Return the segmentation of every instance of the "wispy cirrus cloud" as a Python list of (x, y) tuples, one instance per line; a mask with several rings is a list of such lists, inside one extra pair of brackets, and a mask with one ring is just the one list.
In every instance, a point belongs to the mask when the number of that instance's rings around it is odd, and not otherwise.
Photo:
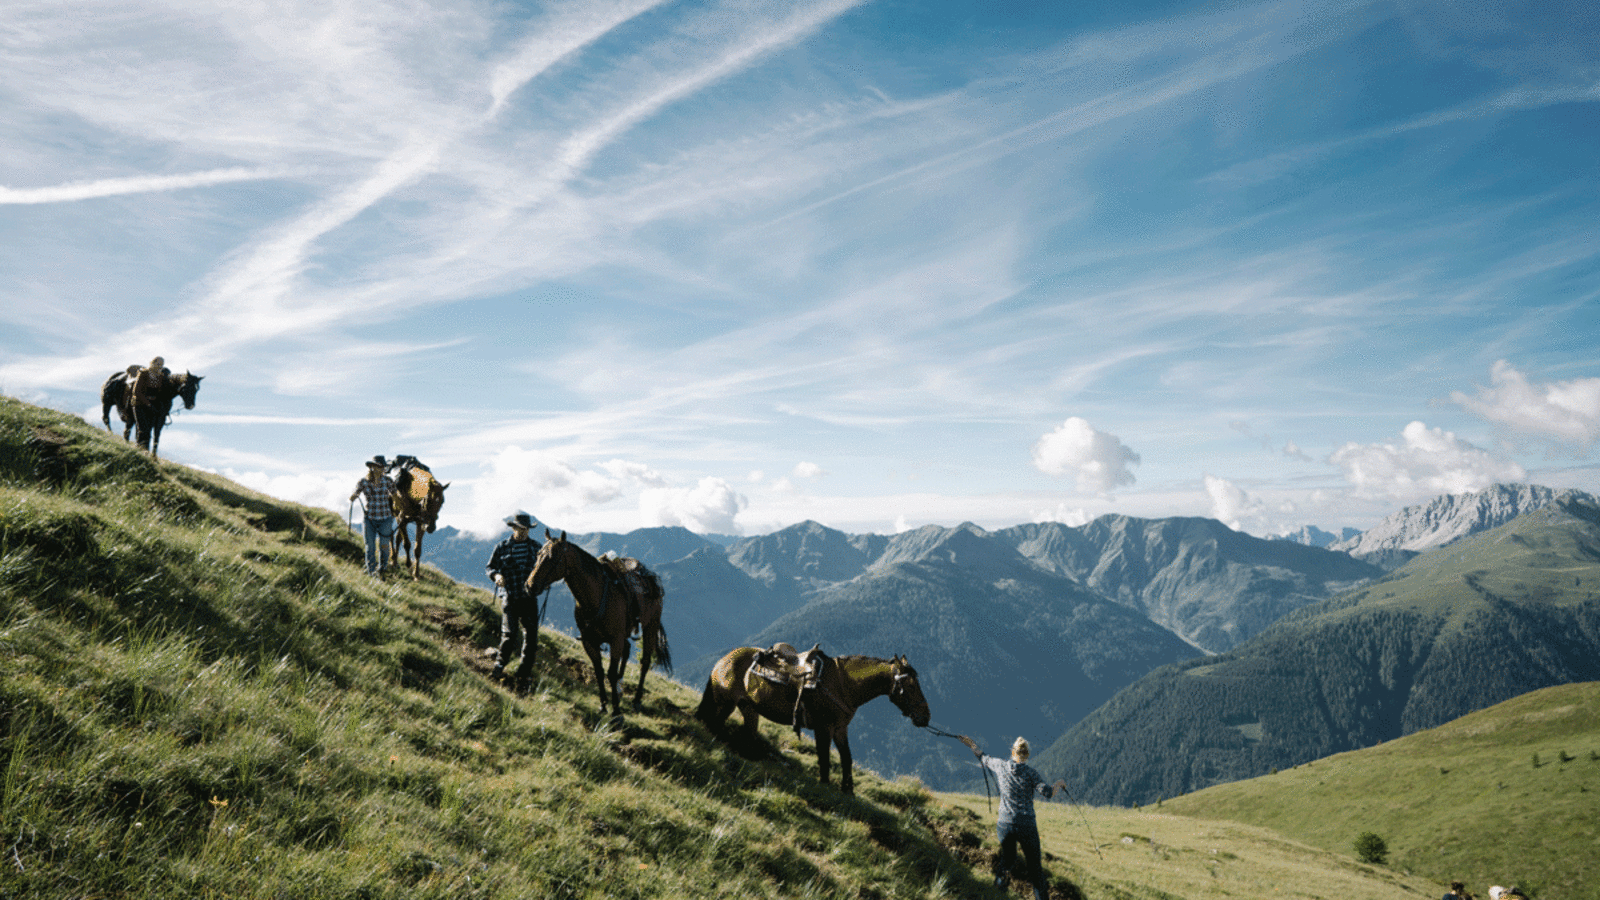
[(243, 168), (224, 168), (210, 171), (170, 175), (150, 175), (82, 181), (34, 188), (17, 188), (0, 185), (0, 205), (15, 205), (71, 202), (124, 195), (200, 188), (241, 182), (296, 178), (305, 175), (305, 170), (287, 169), (280, 170)]

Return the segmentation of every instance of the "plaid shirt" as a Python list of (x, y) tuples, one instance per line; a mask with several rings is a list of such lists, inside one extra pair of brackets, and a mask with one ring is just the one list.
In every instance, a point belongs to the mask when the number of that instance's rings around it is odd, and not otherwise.
[(532, 571), (542, 544), (530, 537), (520, 541), (513, 538), (506, 538), (494, 550), (486, 567), (486, 571), (491, 580), (498, 573), (505, 580), (505, 588), (497, 588), (497, 595), (521, 598), (525, 592), (525, 583)]
[(1028, 765), (984, 754), (979, 761), (983, 766), (994, 773), (999, 783), (1000, 807), (996, 824), (1034, 819), (1033, 796), (1036, 792), (1048, 800), (1053, 796), (1054, 788), (1045, 783), (1039, 773)]
[(391, 493), (396, 485), (386, 474), (376, 483), (365, 477), (358, 484), (358, 492), (362, 493), (366, 519), (375, 521), (394, 518)]

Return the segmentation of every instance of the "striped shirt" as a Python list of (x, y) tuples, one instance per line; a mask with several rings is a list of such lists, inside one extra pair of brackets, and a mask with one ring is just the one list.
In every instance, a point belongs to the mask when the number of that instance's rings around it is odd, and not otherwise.
[(997, 818), (997, 824), (1025, 819), (1034, 820), (1033, 796), (1036, 791), (1046, 799), (1053, 797), (1054, 788), (1045, 782), (1038, 772), (1025, 764), (983, 754), (980, 759), (981, 764), (995, 775), (999, 784), (1000, 808)]
[(496, 546), (486, 567), (486, 572), (492, 581), (498, 573), (505, 581), (504, 595), (520, 596), (524, 593), (526, 581), (533, 569), (541, 544), (530, 538), (519, 540), (509, 537)]
[(377, 521), (392, 519), (394, 515), (390, 493), (394, 490), (394, 482), (386, 475), (376, 483), (366, 477), (360, 480), (357, 490), (363, 495), (363, 502), (366, 519)]

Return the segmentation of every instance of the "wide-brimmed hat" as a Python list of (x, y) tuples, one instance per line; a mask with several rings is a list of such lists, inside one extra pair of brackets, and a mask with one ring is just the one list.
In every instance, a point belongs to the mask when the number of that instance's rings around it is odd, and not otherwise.
[(388, 464), (384, 455), (379, 454), (374, 456), (371, 460), (367, 462), (367, 466), (377, 466), (381, 468), (387, 468)]
[(518, 511), (518, 512), (506, 518), (503, 522), (509, 526), (516, 526), (524, 528), (531, 528), (534, 523), (532, 518), (526, 511)]

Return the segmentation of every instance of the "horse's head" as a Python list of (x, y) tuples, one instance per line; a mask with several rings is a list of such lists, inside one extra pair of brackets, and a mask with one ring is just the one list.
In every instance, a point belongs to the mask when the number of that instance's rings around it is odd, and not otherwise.
[(564, 530), (559, 537), (551, 537), (549, 530), (545, 529), (546, 540), (540, 550), (532, 570), (525, 583), (526, 592), (530, 595), (537, 595), (555, 583), (564, 579), (566, 574), (566, 565), (570, 546)]
[(193, 410), (199, 385), (203, 376), (195, 375), (186, 371), (182, 378), (176, 379), (178, 386), (178, 396), (183, 400), (185, 410)]
[(890, 668), (892, 683), (889, 698), (916, 727), (926, 727), (931, 719), (931, 712), (922, 691), (916, 670), (912, 667), (903, 655), (891, 659)]
[(433, 533), (436, 529), (438, 515), (444, 501), (444, 492), (450, 483), (440, 483), (430, 478), (428, 493), (423, 510), (423, 520), (428, 533)]

